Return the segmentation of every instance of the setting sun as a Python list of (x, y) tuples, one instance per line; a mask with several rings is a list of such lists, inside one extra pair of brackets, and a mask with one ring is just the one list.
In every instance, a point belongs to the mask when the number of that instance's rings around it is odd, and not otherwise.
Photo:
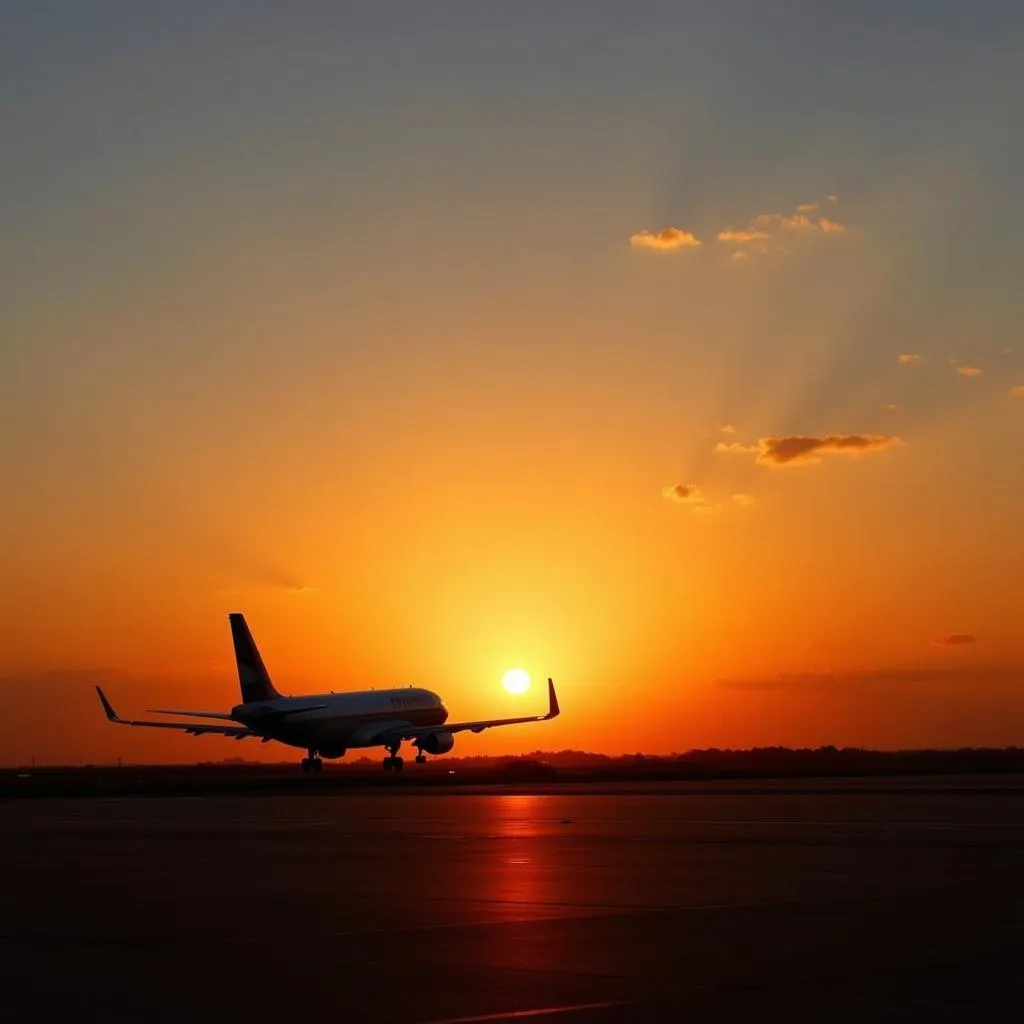
[(525, 670), (518, 668), (512, 668), (505, 673), (502, 679), (502, 684), (507, 691), (513, 694), (522, 694), (530, 687), (531, 683), (530, 676)]

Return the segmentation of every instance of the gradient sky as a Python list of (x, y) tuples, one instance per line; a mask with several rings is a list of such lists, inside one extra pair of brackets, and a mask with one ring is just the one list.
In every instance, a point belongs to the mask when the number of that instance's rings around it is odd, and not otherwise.
[(224, 709), (237, 701), (226, 613), (244, 610), (277, 684), (287, 692), (414, 683), (438, 690), (459, 719), (543, 710), (542, 687), (512, 698), (498, 684), (511, 664), (557, 680), (564, 712), (559, 721), (461, 739), (457, 754), (575, 747), (612, 752), (760, 745), (1000, 745), (1024, 742), (1024, 469), (1024, 238), (1021, 197), (1024, 6), (1010, 2), (715, 3), (148, 3), (9, 2), (0, 6), (0, 552), (0, 761), (190, 760), (243, 755), (278, 759), (298, 752), (108, 726), (91, 687), (100, 681), (123, 714), (163, 705)]

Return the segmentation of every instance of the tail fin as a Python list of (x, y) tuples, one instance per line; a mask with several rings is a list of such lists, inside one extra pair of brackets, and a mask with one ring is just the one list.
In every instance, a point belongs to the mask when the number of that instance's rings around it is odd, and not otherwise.
[(281, 696), (273, 684), (253, 639), (243, 614), (239, 613), (229, 613), (229, 619), (243, 703), (270, 700)]

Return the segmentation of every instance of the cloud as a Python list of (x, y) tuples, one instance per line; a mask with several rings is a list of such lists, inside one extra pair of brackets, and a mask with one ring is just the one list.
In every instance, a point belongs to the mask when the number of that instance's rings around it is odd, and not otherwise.
[(886, 410), (892, 412), (898, 411), (901, 409), (901, 405), (897, 403), (888, 403), (885, 407)]
[(733, 677), (719, 678), (713, 679), (713, 685), (725, 689), (748, 690), (778, 690), (808, 687), (815, 688), (825, 683), (832, 682), (835, 677), (832, 672), (781, 672), (762, 677), (739, 678)]
[(1015, 350), (1013, 346), (1005, 346), (1001, 351), (1001, 355), (1009, 355), (1014, 354)]
[(818, 225), (821, 231), (826, 234), (845, 234), (848, 230), (847, 226), (839, 222), (823, 217), (818, 220)]
[(1024, 385), (1018, 385), (1010, 387), (1009, 392), (1010, 397), (1024, 397)]
[(901, 443), (900, 438), (877, 435), (851, 434), (827, 434), (821, 437), (797, 435), (761, 438), (756, 445), (728, 444), (720, 442), (716, 445), (716, 451), (738, 453), (757, 453), (756, 463), (775, 466), (820, 463), (820, 455), (824, 453), (837, 453), (856, 456), (887, 449)]
[(811, 231), (816, 229), (817, 225), (804, 214), (800, 213), (795, 213), (781, 218), (781, 223), (783, 227), (790, 230)]
[(907, 365), (918, 363), (922, 361), (922, 356), (918, 354), (903, 353), (898, 355), (898, 361), (900, 364)]
[(732, 500), (737, 504), (744, 507), (748, 507), (754, 505), (756, 500), (753, 495), (742, 493), (732, 495)]
[(827, 199), (832, 203), (838, 203), (839, 199), (838, 195), (834, 193), (828, 193)]
[(934, 646), (951, 647), (956, 647), (967, 646), (976, 643), (977, 639), (974, 635), (965, 633), (952, 633), (936, 637), (932, 642)]
[(732, 263), (739, 264), (746, 263), (749, 259), (749, 254), (744, 251), (736, 251), (731, 254), (730, 259)]
[(715, 451), (742, 454), (751, 454), (760, 452), (761, 448), (759, 444), (749, 445), (738, 442), (718, 442), (715, 447)]
[(683, 504), (697, 504), (703, 502), (704, 498), (701, 492), (697, 486), (692, 484), (685, 484), (681, 483), (663, 488), (662, 494), (666, 499)]
[[(798, 204), (791, 213), (769, 213), (757, 215), (743, 228), (726, 227), (717, 233), (718, 242), (736, 245), (759, 244), (761, 254), (766, 255), (773, 252), (787, 252), (778, 240), (778, 228), (785, 232), (798, 232), (806, 234), (842, 235), (850, 230), (843, 224), (825, 217), (814, 218), (810, 215), (819, 210), (821, 204), (817, 202), (806, 202)], [(737, 253), (731, 258), (737, 262), (743, 262), (746, 257)]]
[(719, 429), (721, 432), (729, 434), (736, 434), (736, 427), (731, 423), (727, 422), (720, 424)]
[(749, 242), (768, 239), (770, 236), (768, 232), (757, 228), (749, 228), (741, 229), (725, 228), (718, 233), (717, 240), (721, 242), (734, 243), (741, 244)]
[(786, 671), (763, 676), (715, 678), (712, 685), (722, 688), (738, 690), (824, 690), (837, 691), (850, 687), (870, 689), (880, 684), (889, 692), (892, 685), (924, 685), (956, 682), (964, 678), (965, 671), (969, 671), (972, 681), (981, 677), (993, 682), (1004, 681), (1012, 682), (1019, 678), (1021, 670), (1019, 665), (993, 666), (980, 670), (960, 664), (955, 665), (927, 666), (844, 671), (828, 670)]
[(956, 371), (959, 374), (968, 377), (974, 377), (982, 374), (982, 369), (968, 365), (958, 365)]
[(697, 248), (703, 244), (691, 232), (670, 226), (655, 234), (653, 234), (645, 229), (632, 235), (630, 239), (631, 246), (665, 251), (686, 248)]

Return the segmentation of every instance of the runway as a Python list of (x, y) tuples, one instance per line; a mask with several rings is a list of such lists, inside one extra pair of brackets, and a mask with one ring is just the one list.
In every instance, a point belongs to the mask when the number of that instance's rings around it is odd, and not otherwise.
[(0, 806), (3, 885), (0, 889), (0, 959), (9, 987), (38, 1011), (95, 1013), (100, 1019), (171, 1020), (202, 1013), (231, 1019), (402, 1022), (409, 1024), (531, 1020), (585, 1024), (600, 1021), (714, 1020), (974, 1020), (1024, 997), (1019, 961), (1024, 935), (1024, 783), (1002, 779), (819, 787), (779, 786), (759, 793), (653, 785), (637, 792), (444, 793), (8, 801)]

